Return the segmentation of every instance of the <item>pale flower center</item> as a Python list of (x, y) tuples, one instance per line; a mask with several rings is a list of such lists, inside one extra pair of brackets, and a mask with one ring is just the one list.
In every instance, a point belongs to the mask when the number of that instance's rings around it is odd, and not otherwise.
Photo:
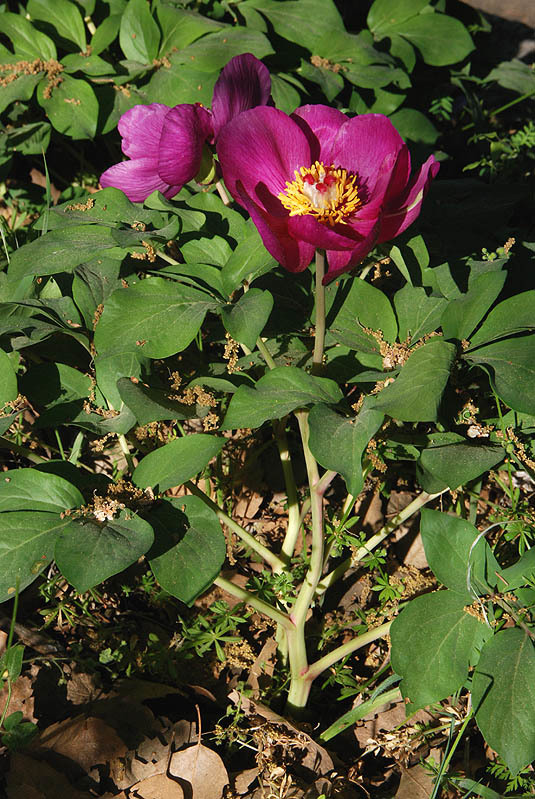
[(286, 189), (277, 196), (284, 207), (290, 212), (290, 216), (303, 215), (314, 215), (319, 222), (328, 223), (332, 226), (339, 223), (346, 224), (346, 220), (356, 211), (361, 204), (358, 194), (357, 179), (355, 175), (333, 165), (326, 166), (321, 162), (317, 161), (310, 167), (302, 167), (294, 172), (296, 180), (286, 183)]

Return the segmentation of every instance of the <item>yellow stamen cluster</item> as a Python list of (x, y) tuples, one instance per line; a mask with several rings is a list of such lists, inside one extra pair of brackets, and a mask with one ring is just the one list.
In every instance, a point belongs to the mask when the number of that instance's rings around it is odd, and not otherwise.
[(326, 166), (321, 162), (317, 161), (310, 167), (302, 167), (294, 172), (296, 180), (286, 183), (286, 189), (277, 196), (284, 207), (290, 212), (290, 216), (305, 215), (313, 215), (320, 222), (333, 226), (337, 224), (347, 224), (346, 220), (360, 207), (361, 201), (358, 194), (357, 177), (343, 168), (337, 168), (333, 165)]

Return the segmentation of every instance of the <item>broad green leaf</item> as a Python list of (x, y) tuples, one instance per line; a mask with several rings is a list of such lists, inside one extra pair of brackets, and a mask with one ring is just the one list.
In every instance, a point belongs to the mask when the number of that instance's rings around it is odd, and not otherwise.
[(296, 367), (278, 367), (266, 373), (257, 383), (255, 388), (240, 386), (232, 398), (222, 426), (222, 430), (243, 427), (256, 428), (269, 419), (278, 419), (295, 409), (313, 403), (338, 403), (342, 398), (342, 394), (336, 383), (330, 379), (315, 377)]
[[(397, 326), (395, 315), (389, 300), (383, 292), (362, 280), (353, 280), (342, 283), (339, 287), (333, 287), (332, 292), (336, 294), (332, 307), (328, 314), (330, 330), (337, 333), (339, 338), (346, 334), (350, 336), (364, 327), (376, 332), (380, 331), (385, 341), (392, 342), (396, 340)], [(343, 298), (343, 303), (339, 311), (334, 315), (335, 309)], [(351, 346), (348, 342), (343, 341), (346, 345)]]
[(429, 0), (375, 0), (372, 5), (368, 14), (367, 21), (368, 27), (376, 36), (380, 36), (392, 26), (411, 18), (419, 14), (421, 10), (429, 4)]
[(365, 403), (358, 414), (350, 418), (342, 416), (323, 404), (313, 405), (309, 415), (309, 427), (310, 431), (309, 444), (311, 452), (323, 467), (340, 473), (345, 480), (348, 492), (354, 496), (358, 495), (363, 488), (362, 456), (370, 440), (380, 427), (384, 418), (383, 414), (370, 408)]
[(436, 330), (439, 325), (443, 311), (448, 302), (446, 298), (433, 296), (428, 296), (426, 290), (422, 287), (413, 286), (409, 282), (394, 294), (394, 303), (399, 325), (399, 340), (415, 342), (424, 336)]
[(164, 420), (181, 420), (195, 417), (197, 414), (195, 405), (186, 405), (169, 397), (170, 391), (150, 387), (130, 378), (122, 377), (117, 382), (117, 387), (123, 401), (132, 411), (140, 425), (144, 425), (153, 421)]
[(96, 134), (99, 111), (99, 105), (94, 91), (87, 81), (76, 79), (66, 74), (60, 84), (53, 88), (48, 98), (47, 91), (47, 80), (43, 79), (37, 89), (37, 98), (39, 103), (44, 110), (53, 126), (57, 131), (74, 139), (93, 139)]
[(0, 349), (0, 411), (6, 403), (16, 399), (18, 395), (17, 377), (11, 361), (6, 353)]
[(235, 28), (226, 28), (220, 31), (212, 33), (193, 43), (176, 53), (176, 58), (170, 59), (175, 63), (189, 64), (194, 63), (196, 69), (209, 73), (222, 69), (231, 58), (248, 51), (260, 59), (274, 53), (273, 49), (267, 37), (258, 31), (250, 30), (240, 26)]
[(156, 9), (157, 18), (162, 30), (162, 38), (159, 55), (168, 55), (173, 49), (180, 50), (206, 34), (221, 29), (224, 25), (209, 18), (188, 10), (159, 4)]
[(535, 414), (535, 334), (514, 338), (504, 339), (466, 353), (465, 357), (472, 362), (490, 367), (493, 373), (493, 381), (497, 394), (512, 409), (530, 414)]
[(505, 271), (483, 273), (474, 280), (467, 293), (449, 303), (443, 314), (441, 323), (445, 338), (454, 338), (460, 340), (468, 339), (474, 329), (497, 298), (502, 289), (507, 275)]
[(451, 365), (455, 356), (455, 347), (436, 336), (412, 352), (394, 383), (387, 386), (378, 394), (374, 403), (374, 407), (401, 421), (432, 421), (436, 420), (441, 397), (449, 377)]
[(112, 351), (119, 340), (124, 348), (139, 352), (143, 356), (154, 358), (165, 358), (186, 348), (197, 334), (207, 312), (216, 308), (217, 304), (209, 295), (196, 289), (159, 278), (148, 278), (127, 288), (119, 289), (112, 294), (105, 305), (102, 315), (96, 327), (94, 345), (99, 354)]
[(475, 544), (480, 532), (466, 520), (435, 510), (423, 509), (421, 515), (421, 524), (420, 531), (427, 560), (432, 571), (440, 582), (460, 595), (464, 595), (466, 604), (470, 604), (474, 598), (474, 594), (490, 593), (497, 582), (496, 572), (498, 565), (483, 535)]
[(106, 61), (97, 55), (92, 54), (88, 55), (83, 53), (70, 53), (61, 60), (66, 73), (73, 74), (80, 72), (92, 78), (114, 75), (115, 71), (113, 67)]
[(62, 38), (72, 43), (83, 52), (86, 48), (86, 41), (85, 26), (82, 17), (76, 5), (68, 0), (55, 0), (51, 3), (47, 0), (28, 0), (27, 9), (32, 18), (43, 21), (48, 25), (52, 25)]
[(491, 71), (485, 80), (488, 81), (495, 81), (505, 88), (516, 92), (521, 95), (526, 94), (535, 93), (535, 74), (531, 67), (531, 65), (517, 59), (511, 59), (513, 60), (501, 63)]
[(7, 138), (8, 147), (24, 155), (33, 155), (37, 154), (41, 155), (42, 151), (47, 149), (50, 139), (51, 127), (49, 123), (45, 122), (39, 122), (26, 124), (9, 131)]
[(424, 472), (422, 484), (425, 489), (430, 490), (425, 481), (425, 472), (444, 486), (455, 489), (478, 477), (494, 467), (503, 460), (505, 453), (501, 446), (486, 445), (475, 442), (471, 443), (467, 442), (433, 446), (422, 451), (419, 462)]
[(122, 16), (121, 14), (112, 14), (104, 18), (104, 19), (97, 28), (91, 39), (90, 45), (92, 54), (97, 55), (104, 51), (116, 38), (118, 34)]
[(66, 510), (81, 506), (84, 502), (84, 498), (77, 488), (66, 480), (54, 474), (43, 473), (32, 468), (22, 468), (2, 472), (0, 476), (0, 512), (25, 510), (30, 511), (46, 511), (58, 514)]
[(301, 103), (301, 99), (302, 95), (288, 75), (284, 74), (271, 74), (272, 88), (272, 96), (276, 107), (288, 114), (292, 113)]
[[(11, 682), (15, 681), (20, 675), (22, 670), (24, 650), (24, 646), (18, 644), (10, 646), (4, 653), (0, 659), (0, 674), (3, 680), (7, 679), (5, 674), (6, 670)], [(9, 730), (9, 719), (16, 714), (12, 714), (6, 718), (3, 725), (6, 730)], [(23, 715), (20, 711), (20, 718), (22, 719)]]
[(131, 226), (135, 223), (142, 223), (155, 228), (163, 228), (166, 224), (168, 217), (157, 211), (143, 208), (131, 202), (122, 191), (113, 187), (108, 187), (86, 197), (76, 204), (70, 201), (55, 206), (50, 217), (50, 225), (64, 227), (68, 225), (87, 225), (98, 223), (105, 225), (113, 225), (119, 221)]
[(30, 60), (41, 59), (45, 60), (56, 59), (57, 53), (54, 42), (47, 36), (39, 31), (22, 15), (6, 12), (1, 15), (1, 32), (10, 39), (17, 55), (14, 57), (14, 61), (21, 58), (25, 58)]
[(403, 108), (390, 115), (390, 119), (404, 140), (431, 145), (435, 143), (440, 133), (428, 117), (420, 111), (410, 108)]
[(71, 521), (66, 517), (62, 519), (59, 513), (24, 510), (0, 512), (0, 602), (12, 599), (18, 587), (20, 591), (33, 582), (41, 571), (48, 566), (53, 557), (54, 547), (58, 534)]
[[(456, 63), (464, 59), (474, 48), (473, 42), (470, 35), (464, 26), (458, 19), (439, 13), (429, 13), (416, 16), (394, 25), (388, 28), (387, 36), (398, 34), (406, 39), (419, 50), (425, 63), (434, 66), (443, 66)], [(446, 41), (448, 46), (443, 46)]]
[(197, 67), (194, 63), (184, 64), (183, 60), (179, 57), (180, 53), (172, 53), (169, 57), (170, 67), (161, 67), (155, 71), (145, 89), (152, 101), (162, 103), (171, 107), (178, 104), (187, 103), (200, 103), (206, 106), (211, 106), (213, 87), (219, 75), (219, 69), (208, 72)]
[(276, 261), (267, 251), (256, 228), (248, 227), (247, 237), (241, 240), (222, 270), (221, 275), (224, 287), (229, 295), (245, 280), (251, 281), (275, 267)]
[(124, 377), (133, 378), (139, 378), (148, 361), (139, 351), (139, 347), (132, 349), (118, 347), (94, 358), (96, 383), (99, 390), (113, 408), (117, 409), (121, 408), (122, 400), (117, 387), (118, 379)]
[(150, 12), (150, 7), (145, 0), (130, 0), (122, 16), (119, 33), (119, 40), (121, 48), (126, 58), (144, 64), (152, 64), (158, 53), (160, 38), (160, 33), (157, 25)]
[(110, 228), (98, 225), (75, 225), (63, 229), (53, 230), (18, 249), (12, 254), (8, 272), (10, 280), (18, 281), (27, 275), (37, 274), (41, 275), (56, 274), (62, 272), (71, 272), (74, 268), (111, 248), (117, 245)]
[(119, 272), (121, 264), (118, 260), (102, 257), (80, 264), (76, 269), (73, 277), (72, 290), (73, 299), (81, 313), (87, 329), (92, 330), (96, 319), (95, 314), (99, 305), (103, 305), (114, 290), (119, 287)]
[(216, 515), (198, 497), (188, 496), (164, 501), (150, 513), (149, 518), (155, 533), (155, 542), (148, 555), (151, 568), (160, 586), (166, 591), (189, 605), (204, 591), (209, 588), (221, 569), (226, 556), (226, 542)]
[(512, 565), (500, 572), (501, 579), (497, 582), (501, 591), (514, 591), (524, 585), (527, 581), (532, 579), (535, 575), (535, 547), (524, 552), (522, 556)]
[(472, 679), (472, 700), (477, 723), (487, 743), (503, 758), (514, 776), (535, 759), (535, 729), (533, 722), (535, 715), (535, 654), (532, 641), (525, 631), (518, 628), (500, 630), (484, 647)]
[(11, 103), (18, 101), (25, 101), (30, 100), (36, 87), (42, 78), (42, 72), (38, 72), (40, 73), (27, 75), (21, 74), (14, 80), (2, 87), (0, 94), (0, 113), (4, 111)]
[(181, 248), (182, 255), (187, 263), (193, 263), (197, 262), (215, 265), (221, 267), (228, 261), (232, 254), (232, 248), (226, 239), (220, 236), (214, 236), (211, 238), (205, 238), (191, 239), (183, 244)]
[[(256, 229), (252, 222), (247, 223), (241, 214), (234, 208), (225, 205), (217, 193), (218, 192), (198, 192), (187, 199), (187, 207), (202, 212), (212, 234), (217, 234), (222, 237), (231, 238), (235, 240), (237, 244), (247, 237), (251, 231)], [(202, 230), (204, 225), (194, 229)]]
[(152, 526), (128, 509), (123, 509), (117, 518), (102, 522), (86, 518), (72, 520), (65, 526), (57, 540), (55, 548), (55, 560), (64, 577), (73, 585), (78, 592), (82, 593), (99, 584), (109, 577), (122, 571), (135, 562), (151, 548), (154, 536)]
[(222, 319), (225, 327), (232, 338), (252, 350), (268, 319), (273, 307), (273, 298), (269, 291), (252, 288), (240, 297), (236, 304), (222, 307)]
[(329, 30), (344, 31), (344, 24), (342, 18), (337, 10), (333, 0), (287, 0), (283, 3), (272, 0), (247, 0), (240, 5), (251, 7), (259, 11), (269, 20), (277, 34), (315, 53), (317, 44), (326, 34)]
[(470, 342), (471, 350), (475, 347), (512, 334), (535, 329), (535, 289), (518, 294), (499, 303), (488, 315), (481, 326), (472, 337)]
[(349, 65), (344, 65), (344, 76), (348, 81), (361, 88), (370, 89), (378, 89), (393, 84), (402, 89), (407, 89), (410, 85), (410, 79), (403, 69), (393, 67), (390, 65), (372, 65), (364, 66), (347, 64)]
[(450, 589), (421, 596), (411, 600), (394, 620), (390, 630), (392, 647), (391, 663), (395, 672), (403, 677), (400, 687), (403, 695), (417, 708), (442, 700), (460, 688), (467, 679), (470, 662), (477, 651), (493, 632), (488, 626), (466, 610), (466, 594), (458, 594)]
[(226, 443), (226, 439), (202, 433), (188, 435), (175, 440), (146, 455), (134, 471), (132, 479), (135, 484), (143, 488), (151, 487), (162, 493), (169, 488), (181, 485), (199, 473), (207, 466), (211, 459), (217, 455)]

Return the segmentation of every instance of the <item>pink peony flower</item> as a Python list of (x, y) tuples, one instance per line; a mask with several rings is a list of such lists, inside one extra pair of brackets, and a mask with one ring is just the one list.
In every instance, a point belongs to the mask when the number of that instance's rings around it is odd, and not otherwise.
[(204, 145), (213, 142), (227, 122), (242, 111), (269, 102), (271, 86), (269, 71), (264, 64), (248, 52), (233, 58), (223, 69), (215, 85), (211, 112), (197, 104), (181, 104), (173, 108), (157, 103), (136, 106), (123, 114), (117, 125), (122, 138), (122, 151), (131, 159), (114, 165), (102, 174), (100, 181), (102, 187), (113, 186), (120, 189), (134, 202), (141, 202), (156, 189), (169, 198), (174, 196), (200, 171)]
[(217, 143), (217, 151), (226, 186), (238, 202), (249, 212), (259, 231), (267, 250), (290, 272), (302, 271), (309, 265), (317, 248), (326, 249), (328, 266), (324, 284), (359, 263), (376, 244), (389, 240), (404, 231), (418, 216), (431, 180), (439, 171), (439, 164), (432, 155), (414, 177), (410, 177), (410, 156), (407, 146), (387, 117), (379, 114), (367, 114), (350, 118), (335, 109), (320, 104), (300, 107), (290, 116), (272, 107), (260, 107), (246, 111), (230, 121), (221, 131)]

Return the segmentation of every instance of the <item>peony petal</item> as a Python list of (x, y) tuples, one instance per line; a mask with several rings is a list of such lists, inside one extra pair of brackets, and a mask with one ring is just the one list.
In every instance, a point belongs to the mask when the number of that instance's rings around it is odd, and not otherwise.
[(365, 114), (348, 120), (340, 129), (333, 143), (332, 152), (333, 162), (358, 176), (359, 186), (364, 202), (372, 195), (376, 195), (375, 186), (386, 158), (392, 157), (392, 164), (396, 163), (398, 155), (406, 146), (402, 138), (388, 118), (380, 114)]
[[(300, 239), (309, 243), (315, 247), (323, 249), (344, 250), (353, 248), (363, 237), (356, 230), (348, 225), (340, 224), (332, 227), (327, 223), (321, 223), (314, 216), (308, 214), (288, 217), (288, 231), (293, 238)], [(372, 224), (375, 224), (375, 219)]]
[(213, 135), (211, 116), (206, 109), (199, 105), (184, 104), (173, 107), (164, 118), (159, 142), (158, 157), (158, 171), (161, 178), (170, 185), (183, 185), (193, 179), (199, 171), (201, 164), (203, 146), (206, 140)]
[(153, 157), (133, 159), (119, 163), (111, 167), (101, 175), (100, 183), (103, 188), (112, 186), (123, 191), (132, 202), (142, 202), (153, 192), (157, 190), (169, 198), (174, 197), (183, 187), (175, 185), (171, 186), (163, 181), (157, 173), (157, 162)]
[(257, 204), (247, 195), (238, 180), (236, 188), (236, 198), (249, 213), (260, 234), (265, 247), (272, 256), (285, 268), (291, 272), (300, 272), (307, 268), (314, 255), (315, 247), (303, 241), (292, 238), (288, 232), (286, 219), (269, 215), (262, 207)]
[(310, 151), (306, 137), (294, 121), (281, 111), (269, 106), (260, 106), (240, 114), (232, 120), (221, 130), (217, 143), (217, 151), (225, 182), (230, 192), (239, 200), (236, 187), (239, 180), (243, 192), (271, 214), (277, 214), (284, 218), (289, 214), (276, 198), (286, 187), (286, 182), (294, 180), (294, 171), (303, 165), (310, 166)]
[(323, 105), (306, 105), (296, 109), (291, 116), (303, 131), (308, 139), (311, 152), (311, 162), (322, 161), (326, 164), (333, 163), (332, 150), (333, 144), (340, 127), (347, 122), (347, 117), (341, 112), (336, 109)]
[(121, 116), (118, 125), (118, 129), (122, 139), (122, 152), (130, 158), (143, 158), (148, 157), (152, 154), (156, 158), (164, 118), (170, 110), (168, 106), (157, 103), (146, 105), (136, 105)]
[(378, 224), (376, 224), (367, 236), (351, 251), (340, 251), (328, 250), (326, 254), (327, 256), (328, 269), (323, 281), (324, 286), (341, 274), (351, 270), (365, 258), (374, 247), (377, 242)]
[(429, 188), (431, 181), (438, 173), (440, 165), (433, 156), (430, 156), (413, 179), (401, 197), (386, 203), (383, 215), (382, 214), (378, 242), (380, 243), (391, 239), (406, 230), (410, 225), (420, 214), (422, 202)]
[(214, 133), (216, 139), (219, 132), (226, 123), (243, 111), (262, 105), (266, 105), (270, 99), (271, 85), (271, 79), (268, 68), (251, 53), (245, 53), (231, 59), (223, 69), (214, 87), (212, 106)]

